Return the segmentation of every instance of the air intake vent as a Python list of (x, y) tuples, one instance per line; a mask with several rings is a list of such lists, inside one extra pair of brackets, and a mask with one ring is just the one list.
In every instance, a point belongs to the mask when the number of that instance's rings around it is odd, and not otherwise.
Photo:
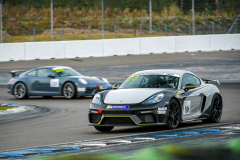
[(135, 124), (132, 120), (131, 118), (127, 117), (104, 117), (101, 123), (102, 124)]
[(144, 123), (154, 123), (155, 121), (154, 115), (152, 114), (139, 114), (137, 115), (140, 120)]
[(96, 114), (90, 113), (89, 116), (90, 123), (99, 123), (100, 120), (102, 115), (100, 114)]
[(201, 110), (202, 113), (203, 111), (205, 106), (206, 100), (206, 96), (204, 96), (203, 99)]

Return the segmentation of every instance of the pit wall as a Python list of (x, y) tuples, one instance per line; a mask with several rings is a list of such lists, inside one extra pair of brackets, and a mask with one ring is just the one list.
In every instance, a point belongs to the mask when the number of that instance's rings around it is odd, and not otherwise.
[(10, 43), (6, 43), (0, 44), (0, 61), (8, 61), (12, 60), (16, 61), (23, 60), (48, 59), (58, 59), (82, 57), (103, 57), (117, 55), (126, 55), (131, 54), (135, 55), (155, 53), (154, 54), (164, 53), (187, 52), (206, 51), (233, 50), (240, 50), (240, 34), (224, 34), (222, 35), (210, 35), (188, 36), (180, 36), (158, 37), (137, 38), (117, 39), (91, 40), (67, 41), (43, 42)]

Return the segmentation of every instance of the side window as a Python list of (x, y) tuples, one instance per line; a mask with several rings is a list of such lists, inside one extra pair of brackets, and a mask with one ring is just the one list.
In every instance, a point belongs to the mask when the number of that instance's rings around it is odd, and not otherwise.
[(184, 74), (182, 80), (182, 87), (183, 89), (186, 85), (187, 84), (191, 84), (196, 85), (196, 82), (194, 76), (190, 74)]
[(199, 77), (198, 79), (195, 75), (194, 78), (196, 86), (200, 86), (201, 84), (200, 79), (199, 81)]
[(146, 77), (144, 77), (141, 83), (141, 85), (146, 84), (147, 84), (149, 79)]
[(36, 70), (32, 71), (26, 74), (28, 76), (36, 76)]
[(51, 70), (47, 69), (38, 69), (38, 77), (46, 77), (50, 74), (54, 74)]

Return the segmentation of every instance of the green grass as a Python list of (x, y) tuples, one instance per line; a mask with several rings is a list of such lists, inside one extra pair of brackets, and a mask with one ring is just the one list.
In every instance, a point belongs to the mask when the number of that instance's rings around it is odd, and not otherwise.
[(5, 107), (1, 106), (0, 107), (0, 111), (4, 111), (8, 109), (12, 109), (14, 107), (7, 107), (3, 106)]
[[(8, 43), (25, 42), (33, 42), (33, 36), (25, 35), (21, 35), (23, 36), (16, 36), (8, 37), (7, 40)], [(70, 34), (68, 35), (67, 34), (63, 35), (63, 41), (76, 40), (88, 40), (88, 34)], [(139, 34), (135, 35), (132, 33), (118, 33), (116, 36), (116, 38), (139, 38), (140, 36)], [(51, 41), (51, 35), (36, 35), (35, 38), (35, 42)], [(102, 35), (101, 33), (97, 33), (95, 34), (91, 34), (90, 36), (90, 40), (93, 40), (102, 39)], [(105, 33), (104, 38), (107, 39), (115, 39), (115, 34), (113, 33)], [(53, 37), (53, 41), (61, 41), (62, 39), (61, 35), (54, 35)], [(153, 37), (162, 36), (164, 36), (164, 33), (157, 32), (153, 32)], [(149, 37), (149, 35), (145, 34), (143, 34), (142, 37)], [(5, 39), (3, 37), (3, 43), (5, 43)], [(174, 35), (173, 33), (169, 33), (169, 35)], [(180, 35), (184, 35), (186, 34), (182, 34)]]

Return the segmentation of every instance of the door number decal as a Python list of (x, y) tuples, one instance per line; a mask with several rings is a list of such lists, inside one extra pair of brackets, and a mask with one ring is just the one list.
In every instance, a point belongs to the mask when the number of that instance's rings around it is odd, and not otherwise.
[(59, 79), (51, 79), (50, 82), (50, 87), (59, 87)]
[(192, 101), (184, 101), (183, 110), (184, 110), (183, 114), (190, 114), (191, 102)]

